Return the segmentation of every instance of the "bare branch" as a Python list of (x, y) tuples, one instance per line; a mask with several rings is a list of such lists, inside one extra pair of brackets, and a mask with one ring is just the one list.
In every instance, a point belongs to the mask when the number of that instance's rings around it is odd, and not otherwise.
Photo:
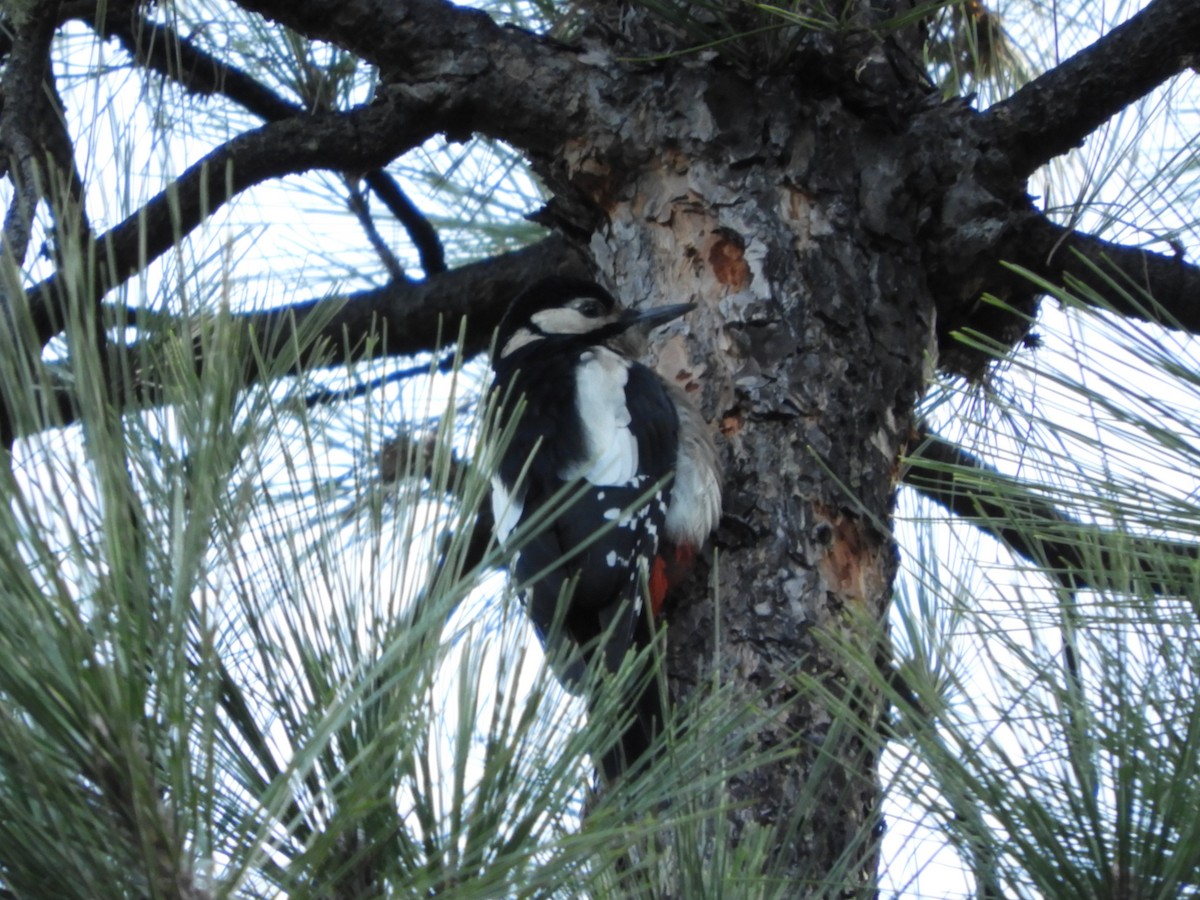
[(1044, 163), (1078, 145), (1108, 119), (1174, 75), (1195, 64), (1200, 48), (1200, 21), (1195, 0), (1157, 0), (1089, 46), (1016, 92), (1013, 96), (992, 106), (984, 115), (984, 130), (1010, 161), (1016, 176), (1028, 175)]
[(83, 18), (98, 34), (109, 39), (116, 39), (139, 64), (178, 83), (192, 93), (204, 96), (224, 95), (267, 122), (303, 115), (306, 111), (295, 103), (289, 101), (244, 71), (213, 56), (170, 27), (141, 17), (130, 19), (109, 10), (105, 16), (89, 15)]
[(467, 320), (463, 351), (468, 356), (487, 350), (493, 332), (512, 297), (534, 279), (553, 272), (586, 274), (584, 258), (559, 236), (553, 236), (529, 247), (451, 270), (420, 282), (401, 281), (341, 298), (316, 300), (279, 309), (245, 313), (234, 317), (253, 333), (270, 342), (263, 349), (270, 358), (295, 345), (296, 335), (313, 316), (323, 324), (310, 353), (296, 362), (308, 366), (333, 354), (332, 364), (341, 364), (372, 355), (407, 355), (436, 350), (457, 340), (460, 321)]
[[(97, 239), (93, 248), (99, 271), (89, 288), (97, 299), (173, 246), (215, 210), (242, 191), (269, 179), (318, 168), (339, 170), (375, 168), (437, 133), (445, 118), (457, 115), (454, 107), (432, 109), (413, 96), (395, 97), (386, 92), (378, 101), (346, 112), (287, 119), (241, 134), (210, 152), (137, 212)], [(58, 273), (35, 287), (27, 297), (37, 335), (43, 343), (59, 331), (61, 318), (55, 307), (62, 275)]]
[[(917, 435), (903, 475), (904, 483), (997, 539), (1068, 590), (1097, 589), (1138, 590), (1126, 579), (1140, 575), (1156, 594), (1179, 594), (1183, 585), (1190, 585), (1200, 548), (1194, 544), (1108, 531), (1065, 516), (1021, 480), (1003, 475), (959, 447), (923, 429)], [(1088, 573), (1104, 571), (1103, 580), (1093, 580)]]
[[(140, 17), (126, 19), (110, 11), (105, 17), (89, 16), (86, 20), (101, 36), (117, 39), (131, 56), (147, 68), (173, 80), (192, 93), (204, 96), (222, 95), (268, 122), (305, 115), (305, 111), (301, 106), (288, 100), (246, 72), (215, 57), (172, 28)], [(364, 176), (367, 183), (406, 230), (416, 248), (426, 276), (445, 271), (444, 251), (435, 229), (389, 174), (381, 169), (374, 169)]]
[[(456, 342), (462, 318), (467, 317), (464, 353), (471, 356), (487, 349), (493, 332), (512, 297), (534, 279), (554, 272), (584, 277), (590, 275), (585, 258), (557, 234), (528, 247), (448, 271), (419, 283), (403, 281), (341, 297), (316, 299), (292, 306), (234, 315), (236, 323), (258, 343), (257, 352), (245, 355), (245, 377), (250, 383), (263, 377), (254, 359), (277, 371), (273, 363), (285, 355), (292, 370), (320, 364), (335, 366), (373, 357), (410, 355), (440, 349)], [(158, 356), (145, 345), (125, 347), (110, 346), (109, 354), (128, 353), (127, 360), (110, 359), (107, 372), (135, 372), (138, 380), (116, 378), (109, 391), (114, 407), (123, 410), (148, 407), (164, 401), (156, 370)], [(125, 319), (148, 335), (163, 327), (184, 334), (188, 330), (166, 314), (128, 309)], [(70, 424), (77, 416), (72, 388), (63, 387), (54, 397), (55, 424)], [(13, 422), (7, 410), (0, 406), (0, 442), (7, 446), (28, 427)], [(310, 341), (298, 358), (295, 352), (307, 320), (323, 323), (317, 335), (305, 334)], [(206, 363), (196, 346), (196, 366)]]
[(581, 64), (577, 54), (552, 41), (512, 28), (501, 27), (484, 12), (439, 0), (237, 0), (239, 5), (312, 37), (323, 39), (351, 51), (379, 67), (386, 83), (402, 84), (428, 100), (457, 98), (464, 116), (446, 133), (453, 139), (476, 131), (504, 140), (530, 153), (550, 152), (574, 131), (573, 119), (585, 110), (593, 93), (581, 89), (580, 76), (586, 73), (605, 78), (608, 69)]
[(446, 272), (445, 251), (437, 232), (429, 221), (401, 188), (394, 178), (382, 169), (377, 169), (363, 176), (366, 182), (405, 229), (417, 250), (422, 269), (427, 277)]
[(92, 228), (86, 208), (84, 185), (76, 162), (74, 142), (66, 125), (64, 108), (52, 73), (48, 72), (45, 86), (46, 100), (42, 115), (42, 139), (48, 159), (53, 163), (61, 183), (47, 185), (47, 194), (55, 221), (56, 239), (58, 243), (68, 240), (77, 240), (86, 244), (92, 240)]
[(350, 176), (343, 176), (343, 182), (348, 192), (348, 207), (358, 220), (377, 255), (393, 280), (407, 280), (403, 267), (376, 227), (366, 196)]
[(457, 353), (447, 353), (434, 363), (425, 362), (390, 372), (379, 377), (342, 389), (320, 389), (308, 395), (305, 399), (306, 408), (344, 402), (365, 396), (388, 385), (435, 372), (443, 373), (452, 371), (458, 363)]

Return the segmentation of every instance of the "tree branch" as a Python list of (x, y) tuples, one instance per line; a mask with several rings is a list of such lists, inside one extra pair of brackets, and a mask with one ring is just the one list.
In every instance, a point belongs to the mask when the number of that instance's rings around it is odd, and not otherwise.
[(1128, 317), (1150, 321), (1153, 311), (1134, 302), (1123, 292), (1097, 278), (1096, 271), (1117, 271), (1127, 276), (1131, 284), (1143, 288), (1174, 321), (1153, 320), (1163, 325), (1178, 327), (1192, 333), (1200, 333), (1200, 267), (1185, 261), (1181, 253), (1167, 255), (1140, 248), (1109, 242), (1092, 235), (1054, 224), (1042, 216), (1025, 222), (1003, 257), (1057, 284), (1063, 284), (1069, 276), (1080, 280), (1096, 291), (1117, 312)]
[(81, 18), (97, 33), (104, 38), (117, 40), (131, 57), (148, 70), (156, 72), (179, 84), (191, 93), (203, 96), (223, 95), (267, 122), (303, 115), (306, 111), (295, 103), (289, 101), (244, 71), (211, 55), (169, 26), (153, 22), (141, 16), (125, 17), (110, 9), (102, 17), (93, 12)]
[(586, 260), (557, 234), (529, 247), (460, 267), (420, 282), (397, 281), (388, 285), (338, 298), (314, 300), (278, 309), (237, 314), (233, 318), (264, 342), (263, 354), (270, 359), (296, 345), (298, 333), (306, 333), (306, 324), (311, 318), (322, 323), (309, 350), (296, 361), (297, 366), (308, 366), (321, 361), (340, 365), (372, 356), (400, 356), (436, 350), (457, 340), (460, 321), (467, 320), (463, 351), (468, 356), (487, 350), (493, 332), (513, 296), (533, 280), (551, 273), (587, 275)]
[[(170, 27), (138, 17), (130, 21), (110, 12), (105, 17), (89, 16), (85, 19), (99, 35), (118, 40), (130, 55), (143, 66), (173, 80), (192, 93), (204, 96), (223, 95), (268, 122), (303, 116), (306, 111), (239, 68), (216, 58)], [(374, 169), (363, 176), (368, 185), (406, 230), (416, 249), (426, 276), (445, 271), (444, 249), (435, 229), (390, 175), (382, 169)]]
[[(437, 133), (445, 120), (458, 114), (454, 107), (431, 108), (414, 96), (396, 97), (386, 90), (376, 102), (345, 112), (282, 120), (242, 134), (221, 145), (186, 170), (172, 185), (146, 203), (140, 210), (95, 240), (93, 249), (99, 272), (86, 287), (97, 299), (169, 249), (225, 203), (244, 190), (269, 179), (318, 168), (341, 170), (375, 168)], [(28, 292), (29, 307), (38, 338), (44, 343), (61, 329), (61, 315), (56, 305), (62, 286), (59, 272)]]
[(63, 243), (72, 240), (87, 244), (93, 240), (92, 226), (86, 208), (85, 187), (76, 162), (74, 142), (66, 125), (64, 107), (53, 73), (48, 71), (45, 86), (45, 101), (42, 114), (42, 142), (48, 159), (56, 168), (60, 183), (47, 185), (47, 194), (53, 216), (60, 261), (65, 254)]
[(40, 151), (40, 124), (44, 111), (45, 99), (42, 89), (50, 70), (49, 53), (59, 8), (59, 0), (53, 0), (27, 12), (28, 19), (18, 31), (4, 69), (2, 85), (3, 97), (3, 115), (0, 119), (0, 151), (13, 185), (13, 196), (3, 225), (3, 242), (0, 253), (19, 267), (24, 263), (32, 233), (37, 204), (46, 191), (44, 164)]
[[(1111, 589), (1127, 592), (1146, 588), (1157, 594), (1180, 594), (1190, 584), (1200, 548), (1193, 544), (1111, 531), (1083, 523), (1059, 512), (1052, 503), (1034, 493), (1026, 483), (1000, 473), (961, 448), (921, 428), (917, 434), (901, 480), (958, 517), (963, 518), (1001, 542), (1068, 590)], [(1100, 570), (1105, 574), (1098, 579), (1091, 576)], [(1145, 581), (1130, 581), (1141, 575)]]
[(446, 272), (445, 252), (437, 231), (401, 188), (394, 178), (382, 169), (377, 169), (366, 174), (364, 180), (372, 190), (383, 202), (405, 229), (417, 250), (422, 269), (427, 277)]
[(1200, 51), (1200, 20), (1194, 0), (1155, 0), (1137, 14), (1083, 50), (1020, 89), (1013, 96), (990, 107), (984, 115), (984, 128), (998, 149), (1008, 157), (1017, 176), (1027, 176), (1044, 163), (1078, 145), (1108, 119), (1174, 75), (1194, 64)]
[(348, 207), (358, 220), (370, 244), (393, 280), (408, 280), (402, 265), (376, 227), (367, 198), (351, 176), (343, 176), (343, 181), (348, 193)]
[(401, 85), (427, 100), (457, 98), (464, 116), (446, 134), (453, 140), (477, 131), (508, 142), (529, 153), (548, 153), (577, 131), (577, 116), (587, 110), (590, 98), (602, 92), (582, 90), (581, 77), (584, 73), (606, 78), (613, 63), (585, 65), (577, 54), (550, 40), (495, 23), (485, 12), (436, 0), (237, 0), (238, 5), (314, 38), (330, 41), (378, 66), (385, 82)]
[[(233, 315), (234, 322), (257, 343), (257, 353), (245, 354), (246, 380), (253, 383), (263, 375), (255, 360), (262, 360), (267, 366), (287, 354), (291, 371), (320, 364), (335, 366), (369, 358), (407, 355), (436, 350), (456, 342), (462, 318), (467, 317), (463, 353), (472, 356), (487, 349), (493, 332), (512, 297), (533, 280), (554, 273), (585, 277), (591, 275), (586, 259), (561, 236), (554, 235), (530, 246), (448, 271), (421, 282), (398, 281), (383, 287), (339, 297), (316, 299), (286, 307)], [(129, 309), (127, 320), (147, 336), (146, 342), (124, 347), (110, 344), (106, 372), (136, 374), (136, 380), (118, 377), (109, 389), (114, 408), (124, 411), (156, 405), (164, 400), (156, 369), (160, 355), (152, 348), (154, 331), (167, 329), (186, 334), (186, 328), (168, 315)], [(70, 424), (76, 417), (74, 386), (58, 389), (53, 399), (56, 426)], [(13, 422), (7, 410), (0, 404), (0, 441), (10, 445), (13, 439), (24, 435), (29, 424)], [(314, 336), (305, 326), (310, 320), (323, 323)], [(195, 364), (200, 368), (207, 363), (196, 346)], [(303, 345), (298, 341), (302, 333), (308, 342)]]

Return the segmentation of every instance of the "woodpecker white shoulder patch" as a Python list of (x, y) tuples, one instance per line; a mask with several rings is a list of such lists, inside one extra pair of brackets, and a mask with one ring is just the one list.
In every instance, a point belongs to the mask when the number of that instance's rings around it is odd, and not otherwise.
[(585, 457), (559, 474), (565, 481), (581, 477), (596, 485), (620, 485), (629, 483), (637, 476), (639, 463), (637, 440), (631, 428), (631, 416), (626, 403), (625, 389), (631, 363), (606, 347), (596, 347), (581, 354), (576, 374), (576, 402), (583, 424)]
[(492, 490), (492, 507), (494, 522), (494, 532), (501, 545), (505, 544), (508, 537), (520, 521), (523, 512), (524, 502), (524, 492), (513, 493), (508, 490), (499, 476), (495, 475), (491, 478)]

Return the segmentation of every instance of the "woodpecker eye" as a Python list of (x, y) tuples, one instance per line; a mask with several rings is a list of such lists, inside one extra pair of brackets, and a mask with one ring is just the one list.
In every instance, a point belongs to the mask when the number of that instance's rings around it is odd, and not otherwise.
[(604, 309), (601, 303), (595, 300), (584, 300), (579, 302), (576, 306), (577, 311), (583, 315), (590, 318), (597, 318), (604, 314)]

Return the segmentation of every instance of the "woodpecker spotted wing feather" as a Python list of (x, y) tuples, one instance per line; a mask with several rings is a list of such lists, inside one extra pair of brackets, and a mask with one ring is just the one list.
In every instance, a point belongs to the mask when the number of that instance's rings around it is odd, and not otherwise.
[[(607, 292), (592, 282), (552, 277), (535, 284), (515, 299), (500, 326), (493, 363), (496, 391), (507, 398), (502, 416), (520, 415), (493, 479), (493, 507), (498, 538), (502, 541), (567, 485), (577, 485), (572, 501), (519, 547), (509, 566), (522, 591), (527, 611), (557, 676), (569, 690), (578, 691), (585, 667), (602, 655), (605, 671), (615, 672), (629, 650), (646, 647), (653, 633), (650, 615), (644, 609), (644, 584), (650, 582), (650, 601), (657, 606), (672, 572), (658, 555), (663, 551), (692, 553), (715, 526), (720, 507), (719, 471), (706, 426), (682, 393), (631, 357), (634, 330), (679, 316), (692, 307), (681, 305), (639, 313), (621, 309)], [(657, 684), (649, 682), (631, 704), (636, 716), (616, 747), (599, 761), (601, 770), (609, 781), (643, 757), (663, 717)], [(672, 508), (676, 480), (690, 510)]]

